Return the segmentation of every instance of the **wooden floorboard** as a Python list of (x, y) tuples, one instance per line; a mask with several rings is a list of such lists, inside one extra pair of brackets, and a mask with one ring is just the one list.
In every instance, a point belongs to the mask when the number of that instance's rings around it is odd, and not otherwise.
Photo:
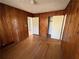
[(42, 37), (36, 36), (33, 37), (29, 37), (23, 41), (15, 45), (8, 46), (4, 48), (3, 47), (2, 53), (3, 51), (2, 56), (3, 54), (2, 58), (5, 59), (61, 59), (62, 54), (61, 56), (62, 52), (61, 51), (61, 41), (59, 40), (55, 40), (47, 38), (49, 39), (47, 39)]

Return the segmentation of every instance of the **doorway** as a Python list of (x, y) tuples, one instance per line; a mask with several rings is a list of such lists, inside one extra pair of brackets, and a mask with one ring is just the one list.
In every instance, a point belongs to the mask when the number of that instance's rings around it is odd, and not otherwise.
[(59, 15), (61, 16), (53, 16), (48, 18), (49, 22), (49, 23), (48, 27), (49, 25), (48, 29), (49, 27), (48, 34), (48, 36), (49, 34), (51, 38), (58, 39), (62, 39), (63, 32), (65, 23), (66, 18), (65, 20), (64, 17), (65, 19), (64, 15)]
[(39, 35), (39, 17), (28, 17), (28, 30), (29, 36), (34, 35)]

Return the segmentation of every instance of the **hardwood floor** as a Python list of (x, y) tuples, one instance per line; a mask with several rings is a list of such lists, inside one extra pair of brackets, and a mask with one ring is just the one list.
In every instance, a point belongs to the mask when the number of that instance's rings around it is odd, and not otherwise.
[(48, 39), (37, 36), (31, 37), (33, 36), (29, 37), (25, 40), (21, 42), (16, 45), (12, 45), (4, 48), (3, 49), (2, 53), (3, 51), (2, 55), (3, 54), (2, 58), (5, 59), (61, 59), (62, 54), (61, 51), (61, 41), (57, 40), (52, 40), (48, 38)]

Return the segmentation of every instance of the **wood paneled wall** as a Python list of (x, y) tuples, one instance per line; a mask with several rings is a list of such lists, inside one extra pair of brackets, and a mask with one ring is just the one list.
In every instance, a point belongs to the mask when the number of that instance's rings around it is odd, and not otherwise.
[(67, 16), (66, 19), (67, 17), (66, 22), (63, 38), (62, 43), (63, 55), (63, 59), (79, 59), (79, 0), (71, 0), (71, 1), (65, 11), (66, 11)]
[(58, 15), (64, 15), (64, 11), (55, 11), (53, 12), (49, 12), (37, 14), (34, 14), (34, 16), (38, 16), (40, 20), (39, 25), (40, 23), (40, 36), (47, 37), (48, 35), (48, 17)]
[(40, 29), (39, 34), (40, 32), (40, 36), (47, 37), (48, 33), (48, 17), (47, 17), (40, 15), (40, 23), (39, 21), (40, 25)]
[(40, 36), (47, 37), (48, 33), (48, 18), (49, 16), (60, 15), (64, 15), (64, 11), (61, 11), (49, 12), (37, 14), (33, 14), (26, 12), (23, 11), (9, 6), (5, 5), (0, 3), (0, 38), (3, 46), (4, 45), (9, 44), (13, 42), (17, 42), (24, 39), (28, 36), (27, 21), (27, 16), (36, 16), (34, 17), (38, 16), (40, 19), (40, 24), (39, 22), (40, 26), (39, 24), (40, 30)]
[(22, 40), (26, 38), (28, 35), (27, 22), (27, 16), (32, 16), (32, 14), (27, 12), (25, 12), (21, 10), (15, 8), (2, 4), (0, 4), (0, 38), (3, 46), (7, 44), (9, 44), (13, 42), (17, 42)]

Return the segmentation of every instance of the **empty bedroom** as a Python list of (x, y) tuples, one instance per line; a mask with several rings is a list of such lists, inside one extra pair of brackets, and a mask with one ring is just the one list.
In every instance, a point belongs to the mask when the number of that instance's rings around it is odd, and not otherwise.
[(79, 0), (0, 0), (0, 59), (79, 59)]

